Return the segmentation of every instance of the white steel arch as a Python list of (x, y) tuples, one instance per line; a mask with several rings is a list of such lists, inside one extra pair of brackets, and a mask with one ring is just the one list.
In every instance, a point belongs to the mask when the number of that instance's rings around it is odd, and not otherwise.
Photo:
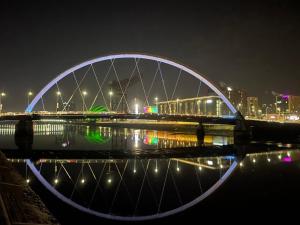
[(89, 60), (81, 63), (67, 70), (60, 74), (45, 86), (35, 97), (26, 109), (26, 112), (32, 112), (33, 109), (38, 102), (48, 90), (58, 83), (61, 80), (70, 74), (79, 69), (92, 64), (104, 61), (119, 59), (144, 59), (164, 63), (182, 70), (195, 77), (204, 83), (216, 93), (223, 101), (231, 111), (234, 115), (237, 111), (233, 105), (216, 86), (202, 75), (187, 67), (181, 64), (168, 59), (162, 58), (161, 57), (144, 54), (115, 54), (113, 55), (104, 56)]
[[(133, 217), (120, 216), (102, 213), (96, 211), (82, 206), (78, 204), (64, 196), (53, 187), (40, 173), (35, 166), (30, 160), (26, 160), (27, 165), (28, 165), (35, 176), (46, 188), (58, 198), (64, 202), (84, 212), (97, 216), (104, 218), (109, 219), (124, 221), (139, 221), (155, 219), (161, 218), (175, 214), (183, 211), (195, 205), (200, 202), (215, 191), (217, 189), (224, 183), (236, 168), (238, 164), (236, 160), (235, 160), (225, 174), (221, 177), (219, 181), (217, 182), (203, 194), (194, 200), (175, 209), (164, 212), (146, 216), (131, 216)], [(70, 74), (75, 71), (86, 66), (99, 62), (110, 60), (121, 59), (143, 59), (155, 61), (173, 66), (186, 72), (190, 74), (198, 79), (209, 87), (221, 98), (231, 111), (234, 115), (237, 111), (231, 103), (223, 94), (223, 93), (202, 75), (187, 67), (183, 65), (167, 59), (155, 56), (148, 55), (144, 54), (116, 54), (114, 55), (105, 56), (86, 61), (75, 66), (67, 70), (60, 74), (45, 86), (35, 97), (30, 104), (26, 109), (26, 112), (32, 112), (33, 109), (38, 102), (48, 90), (58, 83), (62, 79)]]

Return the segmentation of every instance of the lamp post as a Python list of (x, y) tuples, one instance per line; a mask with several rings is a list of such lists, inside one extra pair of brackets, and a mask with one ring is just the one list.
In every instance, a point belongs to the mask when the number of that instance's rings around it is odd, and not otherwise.
[(6, 93), (2, 92), (0, 95), (0, 113), (2, 113), (3, 107), (2, 101), (2, 97), (5, 97), (6, 95)]
[(268, 109), (270, 109), (269, 105), (268, 107), (267, 104), (263, 104), (263, 108), (265, 108), (265, 118), (268, 119)]
[(56, 112), (58, 112), (59, 106), (59, 97), (61, 96), (61, 92), (59, 91), (57, 91), (56, 94), (57, 98), (56, 99)]
[(139, 105), (137, 101), (137, 98), (134, 98), (134, 113), (137, 114), (139, 113)]
[(158, 97), (156, 97), (154, 98), (157, 111), (158, 113)]
[(177, 114), (179, 114), (179, 98), (176, 99), (176, 104)]
[(214, 101), (211, 99), (207, 99), (205, 102), (205, 116), (207, 116), (207, 104), (210, 104)]
[(231, 91), (234, 90), (230, 87), (227, 87), (228, 95), (229, 100), (231, 97)]
[(30, 102), (30, 98), (33, 94), (32, 90), (31, 92), (30, 90), (27, 94), (27, 106), (28, 106)]
[(82, 91), (82, 97), (83, 95), (82, 100), (82, 112), (84, 112), (84, 107), (85, 103), (84, 105), (85, 101), (85, 98), (87, 95), (88, 94), (87, 91)]
[(110, 102), (109, 103), (110, 111), (112, 111), (112, 99), (113, 93), (111, 89), (109, 92), (109, 96)]

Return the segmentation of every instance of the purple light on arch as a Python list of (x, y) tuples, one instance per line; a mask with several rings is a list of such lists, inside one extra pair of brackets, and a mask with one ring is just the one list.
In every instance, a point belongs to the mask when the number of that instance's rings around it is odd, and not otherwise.
[(143, 59), (160, 62), (177, 68), (182, 70), (195, 77), (212, 89), (223, 101), (231, 111), (234, 115), (237, 111), (235, 108), (227, 98), (223, 94), (220, 90), (201, 74), (200, 74), (189, 68), (179, 63), (177, 63), (168, 59), (163, 58), (155, 56), (143, 54), (114, 54), (116, 55), (111, 55), (100, 57), (90, 60), (81, 63), (67, 70), (60, 74), (46, 85), (35, 97), (25, 111), (28, 112), (32, 112), (33, 109), (38, 102), (47, 91), (62, 79), (70, 74), (75, 71), (86, 66), (99, 62), (110, 60), (119, 59)]

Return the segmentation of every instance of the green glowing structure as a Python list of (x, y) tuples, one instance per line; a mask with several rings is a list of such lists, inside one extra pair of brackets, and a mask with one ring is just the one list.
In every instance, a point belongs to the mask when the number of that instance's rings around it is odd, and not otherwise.
[(101, 106), (97, 105), (99, 106), (94, 106), (89, 109), (89, 111), (95, 113), (99, 113), (108, 112), (107, 108), (103, 106)]

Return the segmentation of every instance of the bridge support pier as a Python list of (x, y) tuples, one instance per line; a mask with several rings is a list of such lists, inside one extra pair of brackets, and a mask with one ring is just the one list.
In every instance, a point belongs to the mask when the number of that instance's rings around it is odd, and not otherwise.
[(14, 135), (15, 140), (15, 144), (22, 150), (30, 150), (32, 149), (33, 139), (33, 133), (34, 135), (33, 126), (33, 121), (30, 119), (19, 120), (15, 127), (15, 137)]
[(236, 123), (234, 127), (234, 141), (235, 143), (248, 142), (250, 139), (250, 132), (247, 125), (245, 120), (242, 114), (239, 111), (235, 114), (236, 118)]
[(199, 146), (200, 144), (201, 146), (204, 142), (204, 138), (205, 134), (204, 127), (202, 123), (203, 122), (200, 122), (197, 128), (196, 133)]

